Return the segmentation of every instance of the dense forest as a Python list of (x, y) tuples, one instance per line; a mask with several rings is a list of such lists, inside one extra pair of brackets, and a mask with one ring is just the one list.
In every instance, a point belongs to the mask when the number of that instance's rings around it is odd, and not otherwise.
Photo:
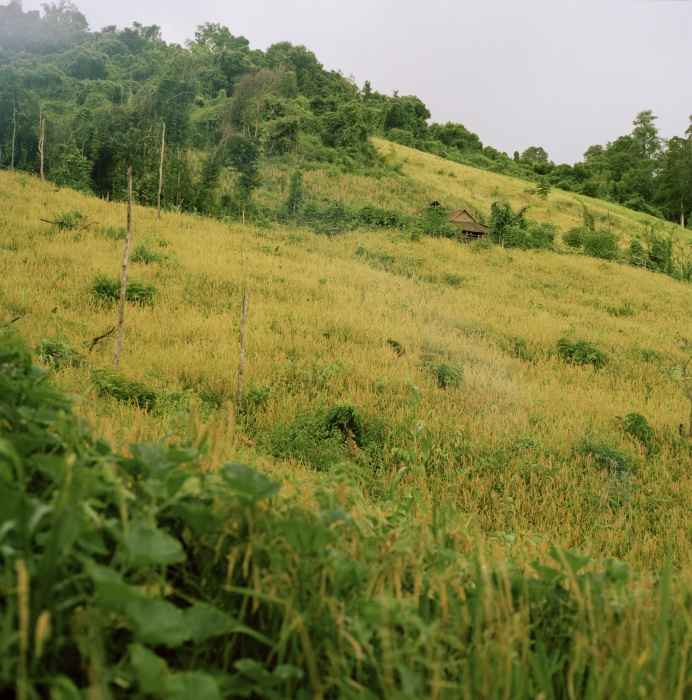
[(252, 210), (252, 192), (259, 184), (260, 164), (267, 159), (284, 159), (297, 170), (325, 163), (352, 172), (376, 173), (385, 166), (367, 140), (373, 133), (462, 163), (621, 203), (631, 208), (676, 221), (688, 222), (692, 213), (692, 123), (684, 135), (663, 141), (651, 110), (637, 115), (632, 132), (606, 145), (589, 147), (581, 163), (555, 165), (544, 148), (537, 146), (511, 156), (483, 144), (479, 137), (458, 123), (434, 124), (427, 106), (416, 96), (382, 95), (367, 80), (361, 88), (338, 72), (326, 70), (310, 50), (283, 41), (263, 51), (251, 48), (248, 40), (215, 23), (200, 26), (186, 46), (164, 42), (158, 26), (107, 27), (91, 32), (85, 17), (72, 2), (44, 4), (43, 12), (23, 11), (21, 1), (0, 7), (0, 167), (42, 172), (53, 182), (117, 199), (124, 194), (127, 165), (134, 167), (136, 195), (143, 204), (157, 200), (160, 157), (165, 128), (164, 206), (215, 214), (240, 215)]

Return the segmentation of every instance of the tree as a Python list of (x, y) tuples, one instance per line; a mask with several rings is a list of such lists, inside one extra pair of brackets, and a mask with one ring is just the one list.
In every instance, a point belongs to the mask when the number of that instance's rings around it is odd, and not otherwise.
[(260, 183), (258, 166), (259, 150), (255, 141), (240, 135), (230, 137), (226, 147), (229, 163), (239, 174), (236, 190), (243, 220), (247, 209), (251, 202), (252, 193)]

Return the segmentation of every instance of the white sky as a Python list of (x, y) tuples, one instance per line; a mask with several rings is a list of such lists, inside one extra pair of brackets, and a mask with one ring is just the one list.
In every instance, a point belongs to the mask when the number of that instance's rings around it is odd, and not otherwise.
[[(134, 21), (161, 26), (165, 40), (181, 42), (193, 35), (196, 26), (207, 21), (225, 23), (234, 34), (246, 35), (253, 47), (262, 48), (283, 40), (308, 46), (325, 66), (353, 76), (360, 85), (368, 78), (379, 92), (417, 95), (428, 105), (435, 121), (459, 121), (479, 134), (484, 143), (511, 152), (542, 144), (556, 162), (578, 160), (589, 145), (604, 143), (628, 132), (637, 112), (651, 108), (658, 116), (663, 136), (683, 135), (692, 111), (692, 0), (401, 0), (193, 0), (75, 0), (94, 30), (113, 23), (123, 27)], [(24, 0), (24, 9), (37, 9), (43, 0)]]

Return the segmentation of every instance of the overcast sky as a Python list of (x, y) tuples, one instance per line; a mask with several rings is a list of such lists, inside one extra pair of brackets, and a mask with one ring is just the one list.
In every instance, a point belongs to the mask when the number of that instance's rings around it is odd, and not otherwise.
[[(161, 25), (166, 40), (182, 43), (193, 35), (196, 26), (206, 21), (225, 23), (234, 34), (246, 35), (253, 47), (264, 49), (272, 43), (285, 40), (311, 48), (324, 65), (354, 77), (359, 84), (369, 79), (379, 92), (418, 95), (429, 107), (435, 121), (459, 121), (479, 134), (484, 143), (511, 152), (542, 144), (555, 161), (577, 161), (590, 144), (604, 143), (628, 132), (636, 112), (653, 108), (664, 136), (683, 135), (692, 111), (692, 0), (407, 0), (75, 0), (95, 30), (109, 24), (127, 25), (134, 21)], [(37, 9), (43, 0), (24, 0), (24, 9)]]

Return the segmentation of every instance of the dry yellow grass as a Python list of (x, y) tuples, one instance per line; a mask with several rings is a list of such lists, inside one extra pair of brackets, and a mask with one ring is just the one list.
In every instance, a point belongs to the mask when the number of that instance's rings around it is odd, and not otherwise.
[[(692, 334), (692, 288), (667, 277), (575, 255), (475, 250), (446, 240), (426, 239), (415, 243), (398, 234), (360, 231), (334, 239), (280, 227), (264, 230), (169, 213), (158, 223), (153, 210), (135, 209), (135, 241), (156, 249), (165, 238), (167, 263), (132, 266), (131, 277), (156, 284), (159, 293), (154, 308), (128, 307), (123, 372), (160, 390), (207, 389), (231, 398), (238, 356), (237, 337), (241, 288), (246, 284), (251, 292), (247, 366), (249, 385), (272, 387), (266, 410), (258, 418), (261, 433), (313, 406), (348, 403), (380, 417), (414, 445), (410, 458), (387, 454), (388, 464), (406, 466), (402, 483), (418, 486), (422, 509), (439, 498), (454, 504), (461, 524), (476, 537), (528, 554), (553, 542), (601, 557), (616, 556), (646, 569), (659, 565), (669, 548), (678, 567), (691, 564), (689, 504), (692, 500), (690, 451), (676, 435), (690, 408), (672, 370), (685, 360), (677, 338)], [(0, 173), (0, 320), (27, 313), (15, 326), (33, 345), (47, 337), (62, 338), (78, 350), (114, 322), (115, 311), (92, 303), (88, 289), (97, 273), (117, 274), (122, 244), (99, 235), (102, 227), (123, 225), (126, 209), (22, 176)], [(150, 414), (97, 397), (86, 368), (59, 371), (57, 380), (79, 398), (79, 410), (117, 445), (167, 435), (192, 441), (207, 431), (211, 439), (210, 465), (229, 458), (250, 460), (284, 477), (306, 498), (322, 478), (301, 465), (274, 463), (234, 429), (230, 408), (205, 417), (166, 411)], [(636, 456), (637, 447), (623, 432), (618, 418), (634, 410), (646, 416), (662, 439), (661, 454), (650, 460), (641, 459), (638, 471), (624, 485), (573, 453), (587, 435)], [(601, 372), (568, 366), (551, 354), (558, 339), (568, 334), (594, 342), (611, 357)], [(442, 391), (419, 365), (430, 354), (465, 368), (461, 388)], [(448, 178), (450, 196), (479, 207), (486, 201), (486, 174), (473, 171), (474, 180)], [(92, 225), (86, 230), (56, 232), (39, 221), (78, 208)], [(428, 156), (415, 154), (406, 165), (421, 186), (440, 187)], [(93, 367), (112, 365), (111, 341), (103, 341), (88, 358)], [(386, 343), (395, 338), (407, 351), (398, 358)], [(567, 194), (549, 198), (547, 217)], [(534, 357), (533, 362), (516, 356), (517, 343)], [(383, 489), (390, 487), (394, 473), (380, 474)], [(525, 196), (519, 191), (507, 195), (515, 205)], [(467, 169), (447, 162), (447, 169)]]

